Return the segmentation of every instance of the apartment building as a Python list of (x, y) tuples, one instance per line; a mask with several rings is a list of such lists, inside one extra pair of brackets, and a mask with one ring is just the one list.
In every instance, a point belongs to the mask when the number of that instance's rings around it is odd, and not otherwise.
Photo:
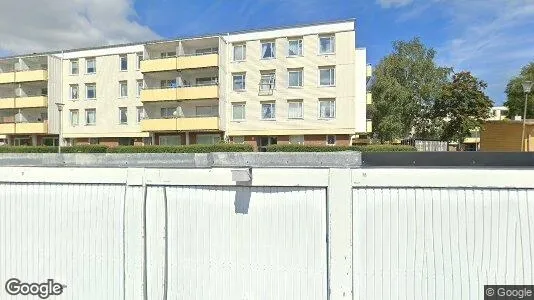
[(366, 88), (367, 79), (371, 76), (371, 69), (366, 63), (366, 49), (356, 47), (354, 20), (222, 34), (217, 35), (74, 50), (0, 59), (0, 132), (6, 143), (17, 145), (57, 144), (60, 131), (63, 144), (154, 145), (173, 145), (217, 143), (222, 140), (238, 143), (250, 143), (261, 151), (268, 145), (279, 143), (334, 145), (347, 145), (363, 140), (371, 129), (370, 122), (366, 117), (366, 110), (372, 99)]

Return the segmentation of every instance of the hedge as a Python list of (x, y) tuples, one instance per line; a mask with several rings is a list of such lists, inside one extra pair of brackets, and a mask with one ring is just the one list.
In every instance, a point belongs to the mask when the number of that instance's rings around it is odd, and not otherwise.
[[(0, 146), (0, 153), (58, 153), (58, 147), (54, 146)], [(107, 152), (108, 147), (103, 145), (79, 145), (77, 146), (70, 146), (62, 147), (61, 150), (64, 153), (103, 153)]]
[(192, 145), (172, 146), (120, 146), (107, 149), (109, 153), (200, 153), (223, 152), (252, 152), (254, 148), (250, 145), (246, 144), (215, 144), (211, 145), (197, 144)]
[(389, 145), (383, 144), (377, 145), (368, 145), (346, 146), (329, 146), (309, 145), (287, 144), (279, 144), (275, 145), (271, 145), (267, 147), (267, 152), (331, 152), (348, 151), (371, 152), (407, 152), (416, 151), (416, 148), (411, 146), (405, 145)]

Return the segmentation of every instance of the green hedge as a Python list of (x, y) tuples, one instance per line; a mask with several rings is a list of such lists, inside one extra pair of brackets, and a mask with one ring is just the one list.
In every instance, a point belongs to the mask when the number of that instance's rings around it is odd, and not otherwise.
[[(0, 146), (0, 153), (58, 153), (58, 147), (54, 146)], [(61, 150), (64, 153), (103, 153), (107, 152), (108, 147), (103, 145), (80, 145), (78, 146), (70, 146), (62, 147)]]
[[(75, 146), (62, 147), (61, 150), (64, 153), (104, 153), (108, 152), (108, 147), (104, 145), (79, 145)], [(57, 150), (57, 147), (53, 147), (53, 148)]]
[(281, 144), (276, 145), (272, 145), (267, 147), (267, 152), (331, 152), (348, 151), (371, 152), (407, 152), (416, 151), (415, 147), (404, 145), (368, 145), (346, 146), (321, 146), (315, 145)]
[(109, 147), (108, 152), (113, 153), (200, 153), (223, 152), (252, 152), (254, 148), (250, 145), (246, 144), (217, 144), (209, 145), (195, 144), (193, 145), (171, 146), (121, 146), (110, 148)]

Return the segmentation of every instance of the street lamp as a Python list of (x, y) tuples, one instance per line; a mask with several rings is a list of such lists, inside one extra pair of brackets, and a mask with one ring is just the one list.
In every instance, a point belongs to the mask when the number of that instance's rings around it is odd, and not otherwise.
[(58, 147), (58, 154), (61, 154), (61, 150), (62, 132), (62, 113), (64, 104), (62, 103), (55, 103), (59, 112), (59, 128)]
[(522, 131), (521, 150), (521, 151), (525, 151), (524, 147), (525, 141), (525, 132), (526, 118), (528, 95), (531, 91), (532, 85), (533, 85), (532, 81), (526, 81), (522, 83), (523, 90), (525, 94), (524, 109), (523, 118)]

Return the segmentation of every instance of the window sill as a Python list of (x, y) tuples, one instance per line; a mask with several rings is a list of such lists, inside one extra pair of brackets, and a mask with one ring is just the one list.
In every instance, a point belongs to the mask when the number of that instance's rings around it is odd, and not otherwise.
[(128, 99), (128, 96), (122, 96), (120, 97), (118, 98), (120, 99)]
[(96, 124), (85, 124), (85, 126), (96, 126)]
[(231, 122), (242, 123), (240, 122), (245, 122), (245, 119), (241, 119), (243, 120), (231, 120)]
[(288, 86), (289, 89), (303, 89), (303, 86)]
[(69, 101), (75, 102), (79, 101), (79, 99), (69, 99)]
[(335, 52), (330, 52), (332, 53), (319, 53), (318, 56), (332, 56), (336, 54)]
[(262, 121), (276, 121), (276, 119), (259, 119)]
[(293, 118), (289, 118), (288, 116), (288, 120), (304, 120), (304, 118), (302, 117), (300, 117), (296, 118), (298, 117)]
[(291, 55), (285, 56), (288, 58), (296, 58), (303, 57), (302, 53), (301, 55)]
[(318, 118), (318, 120), (322, 120), (326, 121), (335, 120), (335, 116), (334, 118)]
[(265, 58), (260, 58), (260, 60), (273, 60), (277, 58), (275, 57), (269, 57)]
[(128, 69), (124, 70), (121, 69), (120, 72), (128, 72)]
[(239, 63), (246, 62), (246, 60), (233, 60), (232, 63)]
[(85, 73), (85, 75), (94, 75), (97, 73), (95, 72), (91, 73)]
[(95, 98), (87, 98), (85, 100), (90, 101), (94, 101), (97, 99)]
[(327, 88), (336, 87), (336, 85), (320, 85), (317, 87), (322, 88)]
[(246, 89), (242, 89), (244, 90), (232, 90), (235, 92), (239, 93), (246, 92)]
[(79, 72), (78, 74), (69, 74), (69, 76), (79, 76)]

